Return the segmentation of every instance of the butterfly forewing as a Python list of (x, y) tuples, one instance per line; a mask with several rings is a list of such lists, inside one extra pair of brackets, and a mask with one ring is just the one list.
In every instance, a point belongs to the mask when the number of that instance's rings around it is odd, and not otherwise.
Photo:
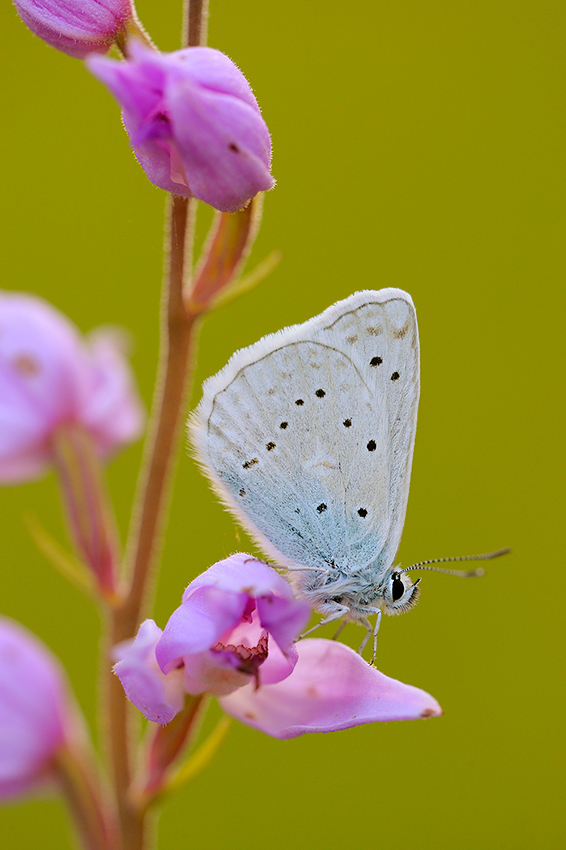
[(197, 456), (228, 507), (235, 513), (268, 553), (281, 564), (308, 567), (336, 565), (350, 573), (376, 562), (385, 566), (396, 554), (405, 515), (418, 401), (418, 339), (415, 313), (410, 297), (399, 290), (357, 293), (304, 324), (288, 328), (236, 353), (227, 366), (204, 385), (204, 395), (190, 426)]

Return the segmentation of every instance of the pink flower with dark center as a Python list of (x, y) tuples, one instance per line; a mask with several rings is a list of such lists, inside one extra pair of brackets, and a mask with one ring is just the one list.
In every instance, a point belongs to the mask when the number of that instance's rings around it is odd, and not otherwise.
[(251, 89), (244, 76), (227, 56), (211, 48), (193, 47), (166, 54), (159, 53), (132, 40), (129, 46), (131, 57), (122, 63), (94, 55), (87, 61), (88, 67), (110, 90), (123, 107), (123, 120), (137, 158), (152, 183), (174, 194), (186, 197), (193, 196), (222, 211), (231, 212), (242, 208), (260, 191), (270, 189), (275, 183), (270, 174), (271, 144), (269, 133)]
[(130, 368), (122, 351), (116, 332), (98, 331), (88, 340), (83, 339), (69, 320), (53, 307), (38, 297), (16, 293), (0, 292), (0, 483), (16, 482), (36, 477), (42, 473), (53, 458), (52, 439), (58, 428), (70, 425), (82, 427), (90, 436), (99, 455), (106, 456), (117, 448), (137, 438), (143, 428), (144, 416)]
[(116, 39), (124, 35), (127, 23), (134, 17), (133, 5), (129, 0), (14, 0), (14, 5), (25, 24), (37, 35), (53, 47), (74, 57), (82, 58), (93, 52), (107, 52)]
[(216, 564), (188, 585), (181, 606), (172, 614), (163, 633), (151, 619), (141, 625), (137, 638), (117, 646), (118, 662), (114, 668), (130, 700), (150, 719), (165, 725), (182, 709), (185, 694), (213, 693), (227, 713), (273, 737), (287, 738), (310, 732), (329, 732), (368, 722), (408, 719), (442, 714), (438, 703), (426, 692), (383, 675), (347, 646), (334, 641), (315, 639), (293, 642), (306, 624), (310, 612), (304, 601), (293, 597), (290, 586), (270, 567), (241, 552)]

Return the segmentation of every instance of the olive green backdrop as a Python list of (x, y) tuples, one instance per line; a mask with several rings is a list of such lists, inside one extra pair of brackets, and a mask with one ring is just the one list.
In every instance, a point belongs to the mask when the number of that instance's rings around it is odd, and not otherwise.
[[(408, 616), (383, 622), (377, 663), (384, 672), (435, 694), (446, 714), (436, 721), (376, 725), (281, 743), (235, 723), (219, 757), (195, 782), (165, 805), (160, 821), (160, 847), (335, 850), (355, 846), (520, 850), (564, 847), (564, 502), (564, 256), (561, 239), (564, 216), (564, 5), (558, 0), (396, 0), (358, 3), (257, 0), (212, 0), (209, 43), (229, 54), (249, 77), (273, 136), (273, 171), (279, 185), (265, 198), (264, 221), (250, 265), (279, 248), (284, 259), (263, 285), (209, 318), (202, 330), (194, 402), (202, 380), (224, 365), (233, 350), (285, 325), (304, 320), (358, 289), (397, 286), (409, 290), (417, 306), (422, 346), (422, 397), (407, 521), (399, 556), (404, 565), (425, 558), (483, 552), (510, 544), (514, 554), (489, 565), (485, 578), (471, 582), (425, 573), (420, 604)], [(0, 166), (2, 186), (2, 287), (36, 291), (61, 308), (84, 330), (108, 322), (127, 326), (135, 338), (133, 363), (148, 405), (156, 360), (164, 194), (150, 185), (131, 154), (114, 100), (79, 62), (49, 48), (28, 32), (6, 1), (1, 7), (3, 100)], [(39, 482), (0, 491), (1, 610), (35, 630), (64, 660), (89, 720), (95, 725), (94, 692), (98, 621), (92, 606), (41, 558), (24, 528), (23, 514), (30, 509), (62, 540), (65, 534), (52, 475)], [(188, 457), (180, 458), (155, 619), (162, 627), (191, 577), (234, 550), (251, 546), (215, 501)], [(0, 811), (2, 846), (65, 850), (73, 845), (60, 802), (47, 798)], [(179, 0), (139, 0), (139, 13), (160, 48), (178, 47)], [(138, 445), (125, 451), (107, 470), (124, 532), (140, 454)], [(344, 638), (354, 645), (362, 634), (350, 625)]]

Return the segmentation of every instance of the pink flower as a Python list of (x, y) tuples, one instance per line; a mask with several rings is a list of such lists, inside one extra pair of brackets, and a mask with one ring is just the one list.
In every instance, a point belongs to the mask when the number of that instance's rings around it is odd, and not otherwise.
[(82, 339), (77, 329), (61, 313), (41, 299), (30, 295), (0, 292), (0, 482), (13, 482), (38, 477), (52, 458), (51, 439), (60, 426), (71, 424), (82, 426), (90, 435), (99, 454), (105, 456), (118, 447), (138, 437), (143, 425), (144, 416), (129, 367), (119, 347), (116, 333), (99, 331), (88, 341)]
[(0, 617), (0, 799), (7, 799), (31, 791), (50, 775), (54, 757), (67, 741), (74, 724), (73, 713), (69, 707), (66, 680), (58, 662), (42, 643), (20, 625), (6, 618)]
[(244, 76), (228, 57), (216, 50), (202, 47), (187, 48), (168, 54), (160, 54), (132, 40), (130, 44), (131, 58), (123, 62), (92, 56), (87, 63), (89, 68), (111, 91), (123, 107), (123, 119), (137, 158), (151, 182), (163, 189), (184, 197), (194, 196), (219, 210), (229, 212), (241, 209), (260, 191), (269, 189), (275, 184), (270, 172), (271, 145), (269, 133), (251, 89)]
[(309, 732), (329, 732), (368, 722), (408, 719), (441, 714), (441, 710), (434, 698), (421, 690), (386, 677), (348, 647), (334, 641), (315, 639), (293, 642), (306, 623), (310, 612), (305, 602), (294, 598), (288, 584), (272, 568), (240, 552), (213, 566), (187, 586), (181, 606), (173, 613), (163, 633), (152, 620), (145, 621), (135, 639), (117, 647), (119, 662), (114, 666), (130, 700), (151, 720), (166, 725), (182, 708), (185, 694), (214, 693), (226, 712), (273, 737), (288, 738)]
[(52, 46), (74, 57), (83, 58), (88, 54), (94, 52), (106, 53), (115, 40), (124, 34), (127, 22), (133, 18), (134, 12), (130, 0), (14, 0), (14, 5), (25, 24), (37, 35)]

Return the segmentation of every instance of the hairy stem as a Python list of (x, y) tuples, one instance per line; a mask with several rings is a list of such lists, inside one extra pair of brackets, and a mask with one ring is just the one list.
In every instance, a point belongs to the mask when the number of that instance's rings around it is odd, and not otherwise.
[(185, 0), (183, 12), (183, 35), (182, 40), (183, 46), (202, 46), (206, 44), (207, 38), (208, 14), (208, 0)]
[[(124, 567), (127, 589), (120, 603), (111, 609), (106, 644), (108, 663), (112, 646), (125, 639), (133, 637), (142, 618), (155, 582), (162, 535), (165, 527), (175, 464), (180, 446), (181, 430), (185, 415), (196, 342), (197, 320), (184, 308), (183, 293), (191, 274), (196, 200), (171, 195), (167, 200), (166, 269), (164, 273), (159, 364), (152, 409), (132, 516)], [(137, 803), (131, 793), (133, 765), (132, 746), (134, 742), (130, 708), (118, 679), (111, 674), (107, 691), (109, 752), (121, 826), (123, 850), (143, 850), (148, 840), (147, 811)], [(203, 0), (185, 0), (183, 46), (195, 46), (205, 43), (207, 2)]]
[(194, 200), (173, 196), (170, 201), (169, 232), (170, 247), (168, 269), (164, 290), (162, 344), (160, 364), (146, 446), (146, 454), (142, 470), (126, 558), (126, 575), (130, 577), (129, 591), (119, 616), (120, 628), (119, 639), (132, 636), (140, 620), (159, 554), (159, 545), (169, 501), (171, 479), (180, 441), (181, 427), (184, 420), (194, 341), (195, 322), (186, 312), (183, 302), (183, 283), (186, 276), (185, 263), (185, 244), (192, 239), (195, 204)]
[[(126, 577), (129, 589), (121, 605), (114, 609), (111, 623), (109, 647), (134, 635), (141, 619), (150, 589), (154, 582), (159, 553), (159, 544), (165, 523), (175, 462), (180, 442), (181, 427), (184, 419), (194, 339), (195, 322), (185, 312), (182, 295), (186, 269), (186, 245), (191, 244), (195, 206), (195, 201), (172, 196), (169, 202), (168, 262), (164, 282), (160, 363), (140, 480), (134, 510), (126, 558)], [(129, 707), (119, 681), (112, 675), (108, 688), (110, 728), (110, 752), (123, 832), (124, 848), (142, 846), (127, 843), (142, 827), (143, 815), (131, 802), (128, 795), (132, 777)]]
[(95, 766), (88, 753), (75, 746), (60, 750), (53, 766), (53, 771), (57, 782), (72, 815), (78, 835), (85, 850), (119, 850), (120, 846), (118, 832), (108, 802), (103, 796)]

